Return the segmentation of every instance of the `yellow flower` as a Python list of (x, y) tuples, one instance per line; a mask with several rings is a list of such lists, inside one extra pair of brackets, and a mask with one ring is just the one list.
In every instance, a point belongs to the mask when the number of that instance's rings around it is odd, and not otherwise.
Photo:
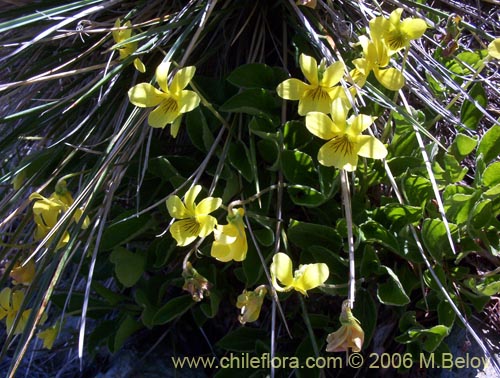
[(306, 115), (308, 112), (315, 111), (326, 113), (330, 112), (330, 104), (333, 99), (340, 97), (347, 99), (342, 87), (337, 85), (343, 76), (345, 67), (342, 62), (336, 62), (326, 68), (323, 61), (318, 67), (317, 61), (312, 57), (301, 54), (299, 60), (301, 69), (310, 84), (305, 83), (295, 78), (288, 79), (279, 84), (277, 88), (277, 92), (280, 97), (289, 100), (299, 100), (298, 111), (299, 115)]
[(191, 263), (188, 261), (182, 273), (182, 277), (183, 277), (185, 281), (182, 289), (190, 293), (194, 301), (199, 302), (206, 296), (208, 297), (210, 294), (210, 289), (212, 285), (210, 283), (205, 277), (198, 273), (196, 269), (193, 268)]
[[(320, 263), (300, 265), (298, 270), (296, 270), (292, 275), (292, 260), (285, 254), (280, 252), (274, 255), (270, 270), (272, 282), (274, 287), (277, 291), (284, 292), (294, 289), (307, 296), (307, 291), (315, 288), (324, 283), (328, 279), (329, 273), (328, 265)], [(281, 287), (276, 280), (278, 280), (286, 287)]]
[[(31, 194), (29, 198), (31, 200), (35, 200), (33, 207), (34, 220), (37, 225), (34, 237), (36, 241), (43, 239), (57, 223), (60, 215), (67, 211), (74, 201), (71, 193), (67, 190), (65, 181), (60, 179), (56, 185), (56, 191), (48, 198), (45, 197), (36, 192)], [(68, 232), (65, 232), (55, 248), (58, 249), (68, 243), (70, 236)], [(79, 222), (83, 213), (83, 208), (80, 208), (75, 211), (73, 218), (74, 221)], [(86, 229), (90, 223), (90, 217), (86, 216), (82, 224), (82, 229)]]
[(382, 39), (369, 40), (366, 36), (360, 36), (360, 43), (363, 48), (364, 57), (362, 58), (355, 59), (351, 62), (356, 66), (354, 70), (350, 72), (351, 76), (357, 78), (355, 81), (358, 85), (363, 86), (369, 74), (373, 71), (376, 78), (383, 86), (390, 90), (396, 91), (402, 88), (405, 83), (404, 77), (400, 71), (394, 68), (386, 68), (390, 61), (389, 51)]
[(488, 55), (496, 59), (500, 59), (500, 38), (497, 38), (491, 42), (488, 46)]
[(342, 100), (334, 100), (332, 104), (331, 118), (323, 113), (315, 112), (309, 113), (306, 117), (306, 126), (309, 131), (316, 136), (322, 139), (329, 140), (320, 149), (318, 153), (318, 161), (325, 166), (331, 166), (348, 171), (352, 171), (356, 170), (358, 160), (358, 156), (367, 157), (375, 159), (383, 159), (387, 154), (387, 149), (379, 140), (370, 135), (360, 134), (374, 122), (375, 118), (364, 114), (353, 116), (346, 120), (348, 109)]
[[(6, 322), (7, 332), (11, 332), (16, 318), (20, 310), (21, 305), (24, 300), (24, 292), (19, 290), (12, 292), (11, 288), (4, 288), (0, 293), (0, 320), (6, 317)], [(26, 309), (22, 314), (19, 320), (15, 329), (14, 334), (18, 334), (22, 333), (25, 327), (29, 317), (32, 309)]]
[(267, 289), (265, 285), (261, 285), (253, 291), (245, 291), (237, 297), (237, 307), (241, 309), (241, 313), (238, 318), (241, 324), (243, 324), (256, 321), (259, 317), (264, 298), (267, 293)]
[(373, 41), (383, 39), (389, 51), (389, 55), (409, 46), (411, 40), (420, 38), (425, 32), (427, 28), (427, 24), (423, 19), (415, 18), (408, 18), (401, 21), (402, 8), (396, 8), (390, 15), (388, 19), (382, 16), (376, 17), (370, 21), (370, 33)]
[(10, 276), (12, 279), (14, 285), (21, 284), (25, 285), (29, 285), (32, 281), (35, 275), (35, 264), (32, 258), (27, 263), (23, 265), (18, 262), (11, 271)]
[[(113, 30), (112, 35), (115, 43), (119, 44), (130, 38), (133, 35), (131, 27), (131, 22), (127, 21), (122, 25), (127, 29)], [(117, 47), (120, 55), (120, 60), (123, 60), (134, 53), (137, 49), (137, 42), (130, 42)], [(137, 57), (134, 61), (134, 66), (139, 72), (144, 73), (146, 69), (142, 61)], [(114, 24), (114, 28), (117, 29), (121, 27), (121, 23), (120, 19), (117, 19)]]
[(343, 351), (348, 352), (350, 348), (354, 352), (360, 352), (362, 348), (364, 340), (364, 332), (359, 321), (353, 316), (347, 301), (344, 301), (339, 319), (341, 323), (341, 327), (336, 331), (327, 336), (327, 343), (326, 352), (341, 352)]
[(243, 219), (244, 213), (244, 208), (232, 209), (232, 214), (228, 215), (227, 219), (229, 223), (226, 225), (218, 225), (214, 232), (215, 242), (212, 244), (211, 255), (219, 261), (227, 262), (231, 260), (242, 261), (246, 258), (248, 248), (247, 241)]
[(54, 325), (44, 330), (39, 332), (36, 336), (43, 341), (43, 347), (47, 349), (51, 350), (56, 339), (58, 334), (61, 323), (61, 321), (57, 321)]
[(170, 228), (170, 233), (177, 242), (177, 246), (185, 246), (193, 242), (198, 236), (203, 238), (210, 234), (214, 229), (217, 224), (217, 220), (213, 216), (207, 215), (219, 208), (223, 201), (219, 198), (209, 197), (204, 199), (196, 206), (195, 199), (202, 189), (201, 185), (195, 185), (188, 190), (185, 195), (184, 204), (179, 197), (175, 195), (168, 198), (166, 204), (169, 213), (172, 218), (179, 219), (179, 221), (174, 222)]
[(171, 63), (167, 62), (159, 65), (156, 70), (156, 79), (161, 90), (157, 89), (149, 83), (141, 83), (131, 88), (128, 92), (129, 99), (135, 105), (139, 107), (157, 107), (148, 115), (148, 122), (150, 126), (157, 128), (163, 128), (168, 124), (174, 123), (181, 115), (194, 109), (199, 105), (200, 99), (197, 93), (183, 89), (188, 85), (195, 73), (196, 68), (192, 66), (182, 68), (175, 74), (170, 85), (167, 84), (169, 70)]

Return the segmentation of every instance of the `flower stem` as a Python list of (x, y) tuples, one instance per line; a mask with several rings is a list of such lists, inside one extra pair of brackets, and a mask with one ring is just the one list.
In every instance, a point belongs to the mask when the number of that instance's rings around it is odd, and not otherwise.
[(340, 173), (341, 180), (342, 194), (342, 200), (345, 212), (346, 221), (347, 225), (348, 243), (349, 263), (349, 290), (348, 297), (349, 305), (351, 309), (354, 307), (355, 297), (355, 288), (356, 284), (355, 275), (355, 268), (354, 247), (353, 232), (352, 211), (350, 197), (350, 192), (348, 179), (346, 171), (342, 169)]

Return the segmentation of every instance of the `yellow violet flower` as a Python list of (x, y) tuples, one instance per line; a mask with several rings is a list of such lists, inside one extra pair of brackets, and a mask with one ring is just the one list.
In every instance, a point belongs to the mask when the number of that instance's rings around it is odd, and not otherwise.
[(497, 38), (491, 42), (488, 46), (488, 55), (496, 59), (500, 59), (500, 38)]
[[(148, 121), (149, 125), (155, 128), (163, 128), (168, 124), (174, 123), (181, 115), (194, 109), (199, 105), (200, 99), (197, 93), (185, 89), (193, 77), (196, 69), (194, 66), (184, 67), (177, 72), (171, 81), (170, 86), (167, 83), (171, 62), (164, 62), (159, 65), (156, 70), (156, 77), (160, 90), (148, 83), (140, 83), (131, 88), (128, 92), (129, 100), (135, 105), (139, 107), (157, 107), (148, 115)], [(176, 134), (171, 132), (175, 138)]]
[(352, 350), (354, 352), (360, 352), (362, 348), (364, 340), (364, 332), (359, 321), (353, 316), (347, 301), (344, 301), (339, 319), (341, 323), (341, 327), (336, 331), (327, 336), (327, 343), (326, 352), (339, 352)]
[(241, 313), (238, 318), (241, 324), (244, 324), (256, 321), (259, 317), (264, 298), (267, 293), (267, 289), (265, 285), (261, 285), (253, 291), (245, 291), (237, 297), (237, 307), (241, 309)]
[(59, 320), (52, 326), (44, 330), (39, 332), (36, 336), (43, 341), (43, 347), (47, 349), (51, 350), (56, 339), (61, 325), (61, 321)]
[(299, 101), (298, 111), (299, 115), (306, 115), (308, 112), (315, 111), (326, 113), (330, 112), (330, 104), (333, 99), (340, 97), (347, 99), (342, 87), (337, 85), (340, 81), (344, 73), (345, 65), (341, 62), (336, 62), (326, 68), (324, 61), (318, 66), (316, 59), (301, 53), (299, 60), (300, 67), (304, 75), (310, 84), (305, 83), (295, 78), (288, 79), (279, 84), (277, 88), (278, 95), (284, 99)]
[(362, 114), (356, 116), (352, 116), (346, 120), (348, 109), (342, 100), (336, 100), (332, 102), (331, 118), (323, 113), (315, 112), (308, 113), (306, 117), (306, 126), (309, 131), (316, 136), (322, 139), (328, 140), (328, 142), (322, 146), (318, 152), (318, 161), (325, 166), (331, 166), (348, 171), (352, 171), (356, 170), (358, 160), (358, 156), (367, 157), (375, 159), (383, 159), (387, 154), (387, 149), (379, 140), (370, 135), (362, 135), (361, 133), (371, 125), (376, 118)]
[[(16, 318), (20, 310), (22, 303), (24, 300), (24, 292), (18, 290), (13, 292), (10, 288), (4, 288), (0, 293), (0, 320), (6, 318), (6, 322), (7, 332), (11, 332)], [(32, 310), (33, 309), (26, 309), (22, 314), (17, 324), (14, 334), (18, 334), (22, 333), (25, 327)]]
[[(131, 22), (127, 21), (122, 25), (127, 29), (113, 30), (112, 35), (115, 43), (119, 44), (130, 38), (133, 35), (131, 27)], [(130, 42), (117, 47), (120, 56), (120, 60), (123, 60), (134, 53), (137, 49), (137, 42)], [(143, 63), (138, 57), (134, 61), (134, 66), (139, 72), (143, 73), (147, 70)], [(120, 19), (117, 19), (114, 24), (114, 28), (117, 29), (121, 27), (121, 23)]]
[(20, 263), (17, 263), (11, 271), (10, 276), (12, 279), (14, 285), (20, 284), (25, 285), (30, 285), (35, 275), (36, 270), (35, 269), (35, 264), (32, 258), (24, 266)]
[(209, 214), (219, 208), (222, 203), (220, 198), (209, 197), (204, 199), (197, 205), (193, 202), (203, 188), (199, 185), (195, 185), (188, 190), (185, 195), (184, 204), (179, 197), (175, 195), (168, 198), (166, 204), (169, 213), (171, 217), (179, 220), (173, 223), (170, 229), (170, 233), (177, 242), (177, 246), (185, 246), (193, 242), (198, 236), (203, 238), (210, 234), (214, 229), (217, 224), (217, 220)]
[(231, 260), (242, 261), (246, 258), (248, 247), (243, 218), (245, 212), (243, 208), (236, 209), (232, 209), (232, 214), (228, 215), (227, 219), (229, 223), (226, 225), (218, 225), (214, 232), (215, 241), (212, 245), (211, 252), (211, 256), (222, 262), (227, 262)]
[[(293, 273), (292, 266), (292, 262), (287, 254), (279, 252), (274, 255), (270, 270), (272, 282), (275, 289), (281, 292), (286, 292), (293, 289), (307, 296), (307, 291), (315, 288), (324, 283), (328, 278), (329, 274), (329, 270), (327, 265), (323, 263), (319, 263), (300, 265), (298, 270)], [(277, 279), (285, 286), (283, 287), (278, 284)]]
[(425, 32), (427, 28), (427, 24), (423, 19), (415, 18), (408, 18), (401, 21), (401, 17), (403, 10), (402, 8), (396, 8), (390, 15), (388, 19), (382, 16), (376, 17), (370, 21), (370, 33), (373, 41), (383, 39), (389, 51), (389, 55), (409, 46), (411, 40), (420, 38)]
[(405, 84), (405, 80), (403, 74), (398, 70), (394, 68), (386, 68), (390, 61), (390, 57), (388, 48), (382, 40), (378, 39), (372, 41), (365, 36), (360, 36), (360, 43), (363, 49), (363, 58), (354, 59), (352, 62), (356, 68), (350, 73), (353, 78), (357, 77), (356, 82), (358, 85), (363, 86), (369, 74), (373, 71), (376, 78), (383, 86), (390, 90), (396, 91), (402, 88)]

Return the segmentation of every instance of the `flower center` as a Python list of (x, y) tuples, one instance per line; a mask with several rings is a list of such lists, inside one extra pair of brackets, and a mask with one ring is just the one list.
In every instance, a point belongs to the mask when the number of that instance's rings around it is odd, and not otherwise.
[(173, 112), (177, 112), (179, 108), (177, 101), (172, 97), (171, 96), (162, 101), (161, 105), (160, 105), (164, 112), (166, 113)]
[(200, 225), (197, 221), (196, 219), (186, 219), (182, 224), (182, 228), (185, 233), (189, 235), (197, 236), (199, 233), (200, 229)]
[(324, 91), (321, 86), (318, 86), (318, 87), (311, 91), (309, 95), (314, 101), (320, 101), (323, 99), (330, 99), (328, 92)]
[(354, 142), (350, 141), (347, 135), (348, 134), (345, 134), (340, 136), (336, 136), (332, 139), (331, 146), (335, 153), (341, 153), (345, 156), (350, 155), (352, 155), (354, 147)]
[(403, 48), (407, 43), (407, 39), (404, 33), (403, 33), (399, 30), (393, 30), (386, 35), (385, 39), (388, 46), (393, 50), (398, 50)]

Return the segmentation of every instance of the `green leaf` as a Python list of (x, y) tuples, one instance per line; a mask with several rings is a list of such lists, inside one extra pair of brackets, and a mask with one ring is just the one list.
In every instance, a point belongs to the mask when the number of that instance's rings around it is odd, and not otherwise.
[(446, 326), (451, 328), (453, 326), (456, 316), (456, 314), (449, 302), (446, 300), (441, 300), (438, 305), (437, 311), (438, 313), (438, 317), (439, 323)]
[(110, 260), (115, 266), (115, 272), (120, 283), (126, 287), (130, 287), (137, 283), (137, 282), (141, 277), (144, 271), (145, 265), (145, 257), (138, 253), (134, 253), (122, 247), (115, 247), (110, 256)]
[(451, 152), (457, 160), (461, 161), (465, 157), (468, 155), (476, 148), (478, 141), (477, 139), (470, 137), (464, 134), (459, 133), (456, 137), (454, 141), (451, 146)]
[(474, 206), (469, 216), (468, 222), (468, 226), (474, 228), (472, 229), (478, 230), (485, 227), (489, 225), (493, 215), (492, 206), (492, 201), (486, 198), (485, 200), (477, 202)]
[(475, 202), (480, 195), (480, 191), (473, 192), (472, 189), (461, 186), (448, 185), (444, 192), (444, 209), (448, 220), (459, 225), (465, 224), (467, 221), (471, 210)]
[(189, 295), (185, 295), (170, 300), (158, 310), (154, 316), (153, 320), (153, 324), (158, 325), (167, 323), (181, 316), (197, 303)]
[(282, 169), (286, 179), (292, 184), (306, 185), (312, 187), (318, 184), (318, 176), (312, 158), (307, 154), (297, 150), (293, 151), (288, 150), (284, 150), (281, 155)]
[(229, 161), (245, 179), (249, 182), (253, 181), (253, 174), (251, 165), (250, 160), (250, 155), (248, 149), (246, 145), (240, 141), (237, 141), (230, 144), (229, 149), (228, 155)]
[(420, 221), (422, 214), (422, 208), (415, 206), (405, 205), (394, 203), (383, 206), (380, 208), (391, 222), (391, 229), (396, 231), (409, 224), (414, 224)]
[(306, 146), (313, 140), (313, 136), (307, 129), (303, 121), (295, 121), (289, 121), (284, 124), (283, 128), (284, 146), (289, 150), (300, 149)]
[(362, 257), (360, 269), (361, 276), (368, 277), (378, 273), (380, 269), (380, 260), (374, 248), (370, 245), (366, 245), (366, 246), (363, 252)]
[[(475, 130), (477, 127), (484, 114), (482, 109), (486, 108), (487, 102), (487, 97), (481, 83), (477, 83), (472, 86), (469, 92), (470, 97), (477, 103), (467, 100), (465, 100), (462, 105), (460, 110), (461, 122), (469, 128)], [(483, 108), (481, 109), (476, 106), (478, 105)]]
[[(442, 220), (426, 218), (423, 222), (422, 229), (422, 236), (425, 247), (438, 262), (445, 258), (454, 256), (453, 255), (449, 242), (445, 224)], [(457, 225), (450, 223), (448, 223), (452, 237), (457, 231)]]
[(423, 177), (411, 174), (407, 175), (403, 178), (403, 193), (406, 199), (410, 205), (418, 206), (423, 207), (433, 196), (433, 191), (432, 186), (429, 180)]
[(422, 344), (424, 350), (428, 352), (433, 352), (441, 343), (446, 336), (448, 336), (450, 329), (443, 325), (438, 325), (428, 329), (418, 329), (410, 330), (409, 333), (410, 337), (414, 339), (418, 339)]
[(238, 352), (251, 352), (255, 349), (255, 345), (258, 340), (263, 341), (268, 340), (268, 332), (262, 329), (247, 327), (241, 327), (231, 332), (218, 341), (216, 345), (221, 348), (226, 350)]
[(500, 184), (500, 162), (495, 162), (486, 167), (485, 171), (483, 172), (482, 181), (483, 185), (490, 187)]
[(212, 134), (208, 126), (206, 118), (201, 108), (197, 108), (192, 111), (186, 114), (186, 125), (187, 131), (189, 138), (193, 144), (198, 149), (203, 152), (207, 152), (211, 147), (213, 143), (214, 139)]
[(388, 280), (384, 283), (379, 283), (377, 291), (377, 297), (382, 304), (398, 306), (403, 306), (409, 303), (410, 300), (403, 287), (398, 277), (391, 269), (386, 266), (381, 266), (381, 270), (385, 270), (388, 275)]
[(401, 256), (400, 248), (399, 244), (395, 236), (378, 223), (372, 220), (371, 220), (364, 223), (359, 226), (362, 232), (362, 237), (364, 242), (372, 244), (378, 244), (382, 245), (389, 250)]
[(484, 135), (480, 141), (477, 153), (479, 154), (483, 154), (483, 160), (485, 164), (489, 164), (492, 160), (497, 158), (500, 153), (500, 125), (493, 125)]
[(201, 305), (201, 309), (206, 317), (208, 318), (212, 318), (216, 316), (218, 312), (221, 299), (220, 293), (216, 290), (211, 290), (210, 292), (210, 296), (208, 297), (208, 301), (204, 301)]
[(142, 324), (132, 317), (127, 315), (120, 323), (120, 324), (114, 338), (114, 342), (113, 346), (114, 348), (111, 352), (113, 353), (119, 350), (124, 344), (129, 337), (134, 333), (143, 328)]
[(263, 88), (271, 90), (275, 90), (275, 89), (279, 83), (287, 78), (287, 73), (280, 68), (272, 68), (264, 64), (258, 63), (250, 63), (238, 67), (233, 71), (230, 74), (227, 79), (230, 83), (236, 86), (246, 88)]
[[(144, 214), (137, 217), (133, 215), (137, 212), (133, 210), (122, 213), (118, 218), (113, 220), (112, 224), (105, 229), (100, 246), (101, 250), (108, 250), (132, 240), (151, 228), (156, 224), (150, 214)], [(127, 219), (122, 221), (121, 219)]]
[(371, 294), (365, 289), (360, 289), (356, 294), (356, 304), (353, 311), (353, 315), (359, 320), (364, 331), (365, 335), (364, 345), (368, 346), (374, 334), (377, 323), (377, 310), (375, 302), (373, 299)]
[(248, 114), (268, 119), (274, 123), (278, 123), (277, 111), (280, 105), (276, 98), (267, 91), (263, 89), (247, 89), (235, 95), (226, 101), (220, 108), (221, 111), (228, 112), (239, 112)]
[(288, 232), (288, 237), (292, 243), (301, 248), (305, 249), (313, 245), (317, 245), (325, 247), (335, 251), (343, 247), (343, 242), (339, 234), (334, 228), (318, 224), (302, 222), (294, 220), (291, 220)]
[(307, 186), (299, 185), (289, 185), (286, 189), (292, 200), (296, 205), (308, 207), (315, 207), (319, 206), (325, 202), (326, 200), (325, 196), (317, 190), (313, 188)]

